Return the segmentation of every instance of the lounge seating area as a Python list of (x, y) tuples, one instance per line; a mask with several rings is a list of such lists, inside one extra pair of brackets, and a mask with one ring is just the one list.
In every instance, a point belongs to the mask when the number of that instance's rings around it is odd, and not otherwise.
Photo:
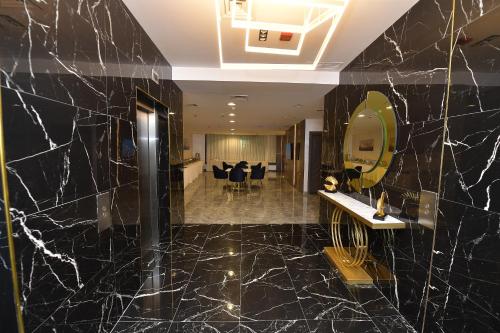
[(249, 167), (249, 163), (246, 161), (240, 161), (234, 164), (230, 164), (223, 161), (222, 164), (222, 169), (216, 165), (212, 165), (214, 179), (218, 181), (223, 181), (223, 187), (224, 189), (228, 188), (232, 190), (249, 190), (256, 181), (260, 184), (259, 188), (262, 188), (266, 170), (266, 166), (262, 167), (262, 162), (258, 162), (258, 163)]

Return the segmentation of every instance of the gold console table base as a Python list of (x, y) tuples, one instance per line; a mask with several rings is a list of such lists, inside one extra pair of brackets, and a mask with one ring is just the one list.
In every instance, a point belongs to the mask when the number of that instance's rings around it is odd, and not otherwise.
[[(329, 260), (338, 270), (345, 283), (350, 284), (373, 284), (373, 280), (369, 274), (364, 270), (362, 266), (346, 266), (344, 262), (345, 262), (345, 258), (338, 255), (339, 251), (333, 247), (325, 247), (324, 252)], [(351, 255), (345, 254), (346, 257)]]
[[(337, 255), (338, 251), (333, 247), (324, 247), (323, 251), (331, 264), (337, 268), (344, 282), (348, 284), (373, 284), (374, 279), (375, 281), (385, 283), (394, 281), (394, 277), (388, 267), (378, 262), (372, 255), (368, 253), (366, 260), (361, 266), (347, 266), (344, 264), (344, 260)], [(353, 253), (354, 248), (348, 248), (349, 253)]]

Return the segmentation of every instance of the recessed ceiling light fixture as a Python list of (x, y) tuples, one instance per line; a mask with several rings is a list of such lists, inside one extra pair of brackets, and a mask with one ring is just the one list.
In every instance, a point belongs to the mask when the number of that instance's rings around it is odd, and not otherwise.
[(228, 116), (233, 117), (237, 115), (234, 113), (229, 113)]
[(233, 107), (237, 105), (233, 102), (228, 102), (227, 105), (231, 107)]
[[(247, 7), (246, 14), (236, 16), (236, 0), (230, 0), (232, 8), (231, 13), (231, 27), (244, 29), (246, 30), (245, 41), (245, 52), (252, 52), (283, 55), (291, 55), (296, 56), (300, 55), (306, 34), (326, 22), (331, 20), (331, 24), (315, 57), (314, 61), (310, 64), (288, 64), (284, 63), (280, 64), (262, 63), (228, 63), (224, 62), (222, 40), (222, 29), (221, 31), (222, 20), (220, 0), (215, 0), (218, 40), (220, 64), (220, 68), (225, 69), (280, 69), (303, 70), (315, 70), (324, 53), (329, 42), (344, 12), (349, 0), (247, 0)], [(305, 16), (303, 24), (285, 24), (277, 22), (262, 21), (254, 20), (252, 16), (253, 3), (257, 1), (274, 4), (282, 5), (284, 8), (292, 6), (300, 6), (304, 8), (305, 12)], [(263, 30), (294, 33), (300, 34), (300, 38), (296, 49), (287, 49), (263, 47), (249, 46), (249, 40), (250, 30)]]
[(235, 131), (235, 129), (233, 128), (231, 129), (229, 130), (231, 131)]
[(235, 120), (231, 120), (228, 122), (232, 123), (235, 123)]

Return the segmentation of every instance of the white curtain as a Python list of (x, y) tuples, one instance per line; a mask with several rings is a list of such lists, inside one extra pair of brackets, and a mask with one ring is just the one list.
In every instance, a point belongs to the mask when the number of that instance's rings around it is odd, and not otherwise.
[(230, 161), (239, 161), (243, 160), (250, 161), (260, 161), (275, 162), (276, 156), (276, 136), (252, 135), (217, 135), (211, 134), (207, 136), (207, 156), (208, 160)]

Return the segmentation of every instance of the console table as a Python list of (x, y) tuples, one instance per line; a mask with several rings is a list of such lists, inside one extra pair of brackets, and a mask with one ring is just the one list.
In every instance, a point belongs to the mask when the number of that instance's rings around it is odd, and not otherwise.
[[(323, 190), (318, 191), (320, 197), (333, 204), (335, 208), (332, 215), (331, 226), (331, 234), (333, 242), (333, 247), (324, 247), (324, 252), (332, 264), (336, 266), (346, 283), (351, 284), (373, 284), (373, 279), (363, 267), (369, 255), (368, 250), (368, 237), (367, 228), (379, 230), (394, 229), (402, 229), (406, 228), (406, 223), (394, 217), (387, 215), (384, 221), (373, 219), (376, 209), (353, 198), (340, 192), (334, 193), (329, 193)], [(344, 247), (340, 228), (343, 214), (349, 215), (349, 234), (353, 247)]]

